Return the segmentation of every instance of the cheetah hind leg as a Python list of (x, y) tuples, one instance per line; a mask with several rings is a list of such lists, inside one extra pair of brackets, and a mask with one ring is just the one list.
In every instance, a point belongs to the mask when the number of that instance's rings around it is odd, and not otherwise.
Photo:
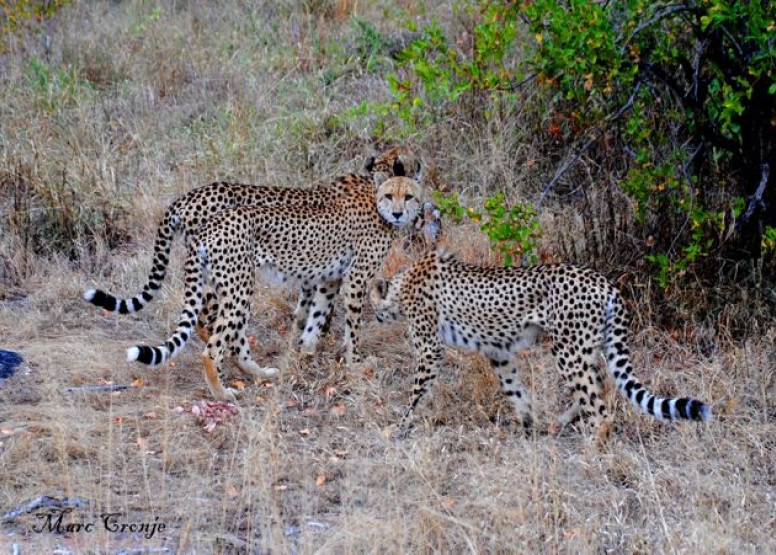
[(258, 379), (273, 379), (277, 377), (280, 372), (279, 368), (261, 366), (253, 359), (250, 346), (250, 342), (246, 336), (245, 323), (247, 323), (249, 312), (249, 301), (247, 301), (244, 307), (244, 311), (241, 316), (242, 320), (239, 325), (235, 325), (236, 330), (233, 342), (231, 346), (231, 354), (234, 362), (238, 368), (243, 374)]
[[(334, 301), (341, 284), (339, 280), (322, 283), (313, 291), (311, 303), (308, 306), (306, 318), (302, 331), (297, 343), (301, 354), (310, 356), (315, 354), (318, 342), (322, 331), (325, 327), (328, 320), (332, 312)], [(297, 315), (297, 323), (299, 320), (299, 315)]]
[(556, 417), (555, 422), (552, 423), (549, 428), (549, 432), (554, 435), (560, 435), (566, 427), (579, 419), (581, 415), (581, 411), (579, 405), (573, 403), (570, 408), (569, 408), (561, 414)]
[[(252, 359), (249, 345), (245, 337), (241, 336), (239, 339), (242, 343), (239, 349), (232, 349), (232, 356), (236, 365), (245, 375), (260, 379), (271, 379), (276, 377), (279, 373), (279, 369), (270, 367), (263, 367), (257, 363)], [(200, 338), (207, 343), (213, 334), (218, 311), (218, 304), (214, 293), (208, 292), (195, 329)]]
[(300, 290), (299, 298), (296, 306), (293, 312), (295, 327), (299, 333), (303, 332), (307, 321), (310, 308), (313, 302), (314, 290), (304, 286)]
[(280, 374), (280, 369), (273, 367), (264, 367), (253, 360), (247, 340), (240, 338), (240, 347), (234, 350), (232, 354), (235, 364), (242, 373), (256, 379), (274, 379)]
[(531, 399), (530, 394), (522, 384), (517, 366), (513, 357), (506, 353), (502, 356), (490, 357), (491, 368), (498, 377), (502, 391), (512, 405), (523, 426), (523, 430), (528, 438), (538, 433), (546, 432), (546, 428), (541, 430), (533, 415)]
[(218, 311), (218, 304), (216, 300), (216, 296), (212, 291), (208, 291), (205, 296), (202, 308), (195, 326), (195, 330), (202, 341), (208, 342), (213, 333)]
[(596, 443), (601, 446), (606, 442), (612, 428), (612, 420), (605, 404), (603, 378), (599, 369), (598, 359), (594, 355), (581, 353), (575, 346), (567, 346), (563, 349), (556, 349), (556, 360), (573, 361), (565, 363), (565, 368), (561, 367), (561, 373), (571, 387), (573, 399), (573, 405), (560, 416), (559, 423), (564, 425), (579, 419), (583, 431), (588, 435), (595, 438)]
[(237, 389), (223, 386), (223, 376), (219, 370), (217, 362), (209, 354), (207, 349), (201, 356), (204, 367), (204, 376), (213, 397), (220, 401), (234, 402), (236, 399)]

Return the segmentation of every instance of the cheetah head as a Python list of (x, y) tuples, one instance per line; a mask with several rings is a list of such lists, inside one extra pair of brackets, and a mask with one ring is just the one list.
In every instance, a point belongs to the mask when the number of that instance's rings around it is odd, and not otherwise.
[(422, 201), (423, 191), (421, 185), (412, 179), (400, 176), (388, 179), (379, 184), (376, 193), (376, 201), (378, 212), (383, 219), (393, 226), (399, 228), (404, 227), (416, 221), (422, 209)]
[(383, 279), (378, 278), (372, 281), (369, 292), (371, 304), (374, 310), (376, 318), (379, 322), (384, 323), (403, 320), (405, 318), (400, 297), (401, 289), (406, 272), (402, 272), (387, 281)]
[(416, 156), (406, 147), (395, 147), (384, 152), (377, 157), (372, 157), (368, 158), (365, 164), (366, 171), (371, 175), (377, 184), (391, 177), (398, 176), (403, 176), (410, 177), (420, 182), (421, 180), (422, 166), (420, 159)]

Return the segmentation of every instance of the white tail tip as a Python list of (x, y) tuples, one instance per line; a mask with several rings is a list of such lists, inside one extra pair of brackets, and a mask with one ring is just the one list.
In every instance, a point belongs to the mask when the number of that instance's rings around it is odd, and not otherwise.
[(712, 411), (710, 406), (704, 404), (700, 412), (702, 421), (709, 421), (713, 419), (713, 416)]
[(85, 292), (83, 296), (85, 300), (91, 302), (94, 298), (98, 290), (94, 289), (90, 289)]
[(132, 362), (138, 359), (140, 352), (140, 350), (136, 347), (131, 347), (127, 349), (127, 360), (128, 362)]

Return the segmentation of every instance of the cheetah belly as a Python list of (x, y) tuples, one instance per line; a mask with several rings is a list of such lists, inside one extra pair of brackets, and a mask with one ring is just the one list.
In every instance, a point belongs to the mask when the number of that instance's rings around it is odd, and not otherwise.
[(459, 325), (455, 320), (441, 318), (439, 322), (438, 331), (441, 338), (446, 345), (457, 347), (472, 351), (479, 351), (479, 342), (472, 330), (467, 327)]
[(342, 279), (351, 265), (353, 256), (351, 251), (346, 251), (330, 260), (319, 263), (313, 261), (294, 264), (287, 261), (281, 261), (265, 258), (257, 259), (258, 273), (262, 280), (270, 285), (292, 287), (311, 285)]
[(453, 319), (444, 317), (439, 320), (438, 333), (445, 344), (471, 351), (479, 352), (487, 356), (496, 355), (512, 354), (533, 345), (541, 332), (541, 328), (534, 325), (527, 325), (518, 330), (500, 326), (495, 327), (492, 332), (478, 330), (473, 326), (458, 322)]

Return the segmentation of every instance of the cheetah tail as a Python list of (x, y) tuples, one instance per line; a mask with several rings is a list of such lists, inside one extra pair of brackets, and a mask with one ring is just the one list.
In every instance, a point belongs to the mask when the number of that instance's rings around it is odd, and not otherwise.
[(154, 347), (142, 346), (134, 346), (127, 349), (127, 362), (137, 361), (153, 366), (161, 364), (175, 357), (182, 349), (193, 332), (199, 314), (202, 309), (203, 302), (204, 276), (204, 261), (203, 252), (195, 248), (191, 248), (185, 264), (186, 284), (184, 307), (177, 328), (166, 342), (162, 345)]
[(165, 277), (170, 255), (173, 237), (180, 227), (180, 218), (175, 211), (174, 204), (166, 211), (164, 219), (157, 232), (154, 248), (154, 255), (152, 269), (149, 275), (148, 280), (139, 294), (128, 299), (119, 299), (112, 295), (99, 289), (89, 289), (84, 294), (85, 300), (112, 313), (129, 314), (140, 310), (153, 299), (154, 294), (160, 287)]
[(682, 419), (707, 421), (713, 418), (710, 406), (692, 398), (662, 398), (652, 393), (633, 376), (633, 367), (626, 341), (627, 332), (625, 310), (619, 295), (611, 295), (607, 305), (604, 343), (607, 366), (614, 377), (618, 388), (629, 401), (643, 412), (658, 419), (670, 421)]

